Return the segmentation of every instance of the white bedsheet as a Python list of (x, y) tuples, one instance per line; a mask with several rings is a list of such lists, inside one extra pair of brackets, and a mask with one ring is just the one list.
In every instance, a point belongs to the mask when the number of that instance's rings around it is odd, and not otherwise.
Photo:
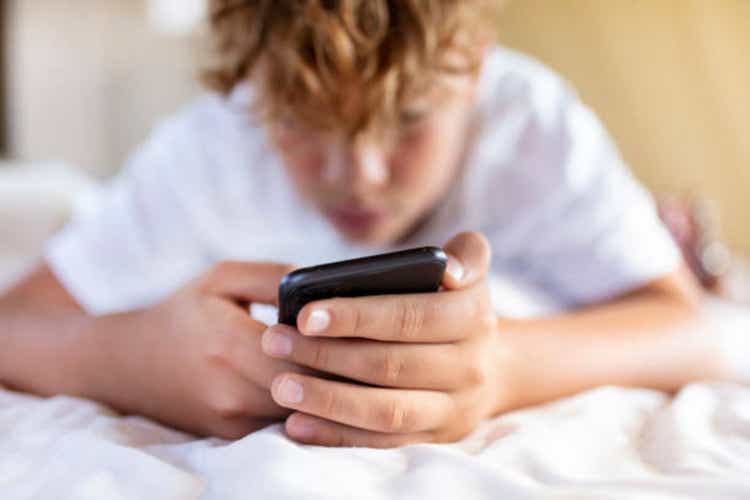
[[(674, 398), (654, 391), (613, 388), (597, 389), (573, 398), (489, 420), (461, 443), (446, 445), (417, 445), (396, 450), (342, 449), (302, 446), (286, 438), (279, 423), (233, 443), (214, 439), (197, 439), (138, 417), (122, 417), (94, 402), (66, 397), (44, 399), (0, 389), (0, 500), (53, 499), (113, 500), (182, 499), (344, 498), (348, 499), (443, 498), (645, 499), (750, 499), (750, 385), (698, 384), (687, 387)], [(750, 376), (747, 340), (728, 337), (728, 350)], [(504, 289), (502, 304), (525, 314), (539, 313), (535, 308), (522, 307), (529, 299)], [(740, 323), (739, 314), (727, 307), (714, 308), (730, 333)], [(3, 283), (3, 268), (16, 270), (0, 257), (0, 288)], [(27, 257), (33, 252), (20, 248), (17, 255)], [(19, 220), (9, 212), (8, 221)]]
[[(0, 389), (0, 500), (55, 499), (109, 500), (186, 499), (234, 500), (257, 499), (409, 499), (414, 498), (437, 499), (645, 499), (750, 499), (750, 384), (693, 384), (672, 398), (660, 392), (609, 387), (595, 390), (565, 400), (489, 420), (460, 443), (445, 445), (417, 445), (395, 450), (325, 448), (297, 444), (286, 437), (279, 423), (234, 442), (195, 438), (139, 417), (121, 417), (98, 403), (63, 396), (44, 399)], [(745, 366), (750, 380), (750, 365), (747, 361), (750, 316), (747, 311), (716, 300), (706, 304), (726, 338), (725, 348), (738, 367)], [(529, 298), (519, 294), (514, 302), (506, 289), (503, 300), (518, 309)]]
[(724, 499), (750, 499), (750, 387), (731, 384), (698, 384), (686, 387), (673, 399), (659, 392), (606, 387), (537, 408), (509, 414), (486, 422), (461, 443), (446, 445), (416, 445), (398, 449), (332, 448), (298, 445), (286, 437), (279, 423), (234, 442), (193, 438), (138, 417), (121, 417), (93, 402), (66, 397), (43, 399), (0, 389), (0, 499), (145, 499), (356, 498), (360, 499), (415, 498), (675, 499), (679, 498)]

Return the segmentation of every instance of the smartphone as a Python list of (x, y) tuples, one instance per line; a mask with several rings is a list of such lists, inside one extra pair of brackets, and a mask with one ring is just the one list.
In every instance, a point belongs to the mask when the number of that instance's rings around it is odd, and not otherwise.
[(447, 263), (447, 257), (443, 250), (437, 247), (423, 247), (413, 249), (298, 269), (286, 275), (282, 280), (279, 287), (279, 308), (278, 319), (279, 323), (296, 326), (298, 314), (305, 304), (318, 300), (336, 297), (353, 297), (392, 294), (426, 293), (439, 291)]

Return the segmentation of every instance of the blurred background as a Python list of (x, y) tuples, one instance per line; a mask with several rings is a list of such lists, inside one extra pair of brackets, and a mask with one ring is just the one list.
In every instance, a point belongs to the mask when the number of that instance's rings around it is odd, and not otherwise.
[[(501, 42), (537, 57), (568, 78), (603, 119), (637, 175), (656, 193), (695, 193), (712, 202), (721, 217), (721, 236), (738, 253), (750, 255), (750, 224), (745, 220), (750, 192), (750, 0), (507, 0), (498, 23)], [(3, 228), (2, 198), (25, 204), (20, 174), (26, 164), (41, 161), (63, 162), (77, 170), (66, 170), (65, 182), (58, 166), (36, 176), (36, 183), (47, 183), (53, 198), (60, 202), (71, 186), (83, 186), (91, 179), (103, 179), (116, 172), (129, 152), (144, 139), (153, 125), (200, 91), (195, 76), (205, 45), (201, 20), (205, 12), (204, 0), (2, 0), (2, 99), (0, 103), (0, 147), (9, 164), (0, 169), (0, 242), (0, 253), (17, 239), (37, 239), (64, 220), (64, 210), (31, 238)]]

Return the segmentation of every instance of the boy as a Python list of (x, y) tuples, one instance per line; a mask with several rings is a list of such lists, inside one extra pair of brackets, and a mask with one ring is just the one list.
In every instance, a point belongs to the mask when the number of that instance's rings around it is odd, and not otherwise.
[[(556, 76), (532, 61), (491, 44), (489, 6), (481, 0), (213, 0), (210, 23), (217, 40), (217, 63), (206, 76), (215, 93), (205, 96), (162, 125), (93, 204), (49, 244), (44, 263), (0, 301), (0, 383), (44, 395), (63, 393), (88, 397), (195, 433), (237, 438), (282, 418), (290, 438), (310, 444), (385, 447), (414, 443), (455, 441), (472, 431), (481, 419), (606, 383), (674, 390), (693, 379), (733, 377), (716, 343), (699, 322), (697, 293), (644, 191), (629, 174), (601, 125)], [(247, 314), (247, 303), (274, 303), (278, 282), (293, 264), (304, 265), (442, 241), (450, 258), (442, 292), (436, 294), (334, 299), (306, 305), (295, 328), (264, 325)], [(509, 319), (498, 296), (494, 304), (486, 281), (500, 275), (550, 296), (561, 312), (538, 319)]]

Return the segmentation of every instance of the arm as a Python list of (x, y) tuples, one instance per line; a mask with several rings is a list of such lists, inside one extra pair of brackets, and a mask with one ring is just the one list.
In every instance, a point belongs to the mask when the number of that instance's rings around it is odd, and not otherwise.
[(701, 316), (700, 293), (686, 270), (682, 269), (618, 299), (561, 316), (534, 320), (498, 320), (498, 334), (500, 341), (498, 362), (505, 366), (520, 390), (514, 392), (510, 401), (500, 401), (497, 411), (543, 402), (593, 387), (608, 384), (626, 386), (647, 387), (671, 392), (692, 381), (706, 379), (721, 379), (734, 377), (722, 356), (716, 333)]
[[(309, 304), (299, 313), (298, 330), (279, 324), (264, 333), (263, 346), (267, 354), (366, 384), (281, 373), (270, 386), (276, 402), (295, 411), (286, 422), (287, 433), (302, 442), (327, 445), (390, 447), (419, 442), (451, 442), (466, 436), (484, 418), (606, 384), (647, 387), (672, 391), (693, 380), (732, 377), (720, 352), (717, 335), (699, 318), (698, 293), (683, 271), (667, 276), (615, 301), (555, 318), (528, 320), (496, 319), (485, 280), (489, 261), (489, 244), (479, 233), (463, 233), (445, 246), (451, 263), (466, 270), (458, 278), (447, 273), (442, 293), (324, 300)], [(324, 328), (312, 329), (313, 310), (325, 311), (329, 319)], [(283, 352), (278, 337), (286, 337), (288, 349)]]
[(94, 317), (87, 315), (46, 266), (42, 266), (0, 298), (0, 383), (10, 388), (46, 396), (65, 394), (95, 399), (123, 412), (141, 414), (178, 428), (199, 434), (237, 439), (290, 413), (274, 403), (268, 392), (273, 375), (282, 371), (305, 371), (289, 363), (268, 358), (260, 350), (260, 336), (266, 326), (252, 319), (243, 304), (255, 301), (273, 304), (279, 281), (290, 267), (277, 264), (228, 262), (220, 264), (153, 307), (121, 314)]
[(27, 391), (45, 395), (60, 393), (76, 394), (80, 392), (78, 372), (82, 364), (77, 352), (72, 346), (83, 345), (81, 338), (90, 321), (78, 304), (53, 275), (47, 266), (40, 266), (24, 280), (0, 296), (0, 383), (14, 389)]

